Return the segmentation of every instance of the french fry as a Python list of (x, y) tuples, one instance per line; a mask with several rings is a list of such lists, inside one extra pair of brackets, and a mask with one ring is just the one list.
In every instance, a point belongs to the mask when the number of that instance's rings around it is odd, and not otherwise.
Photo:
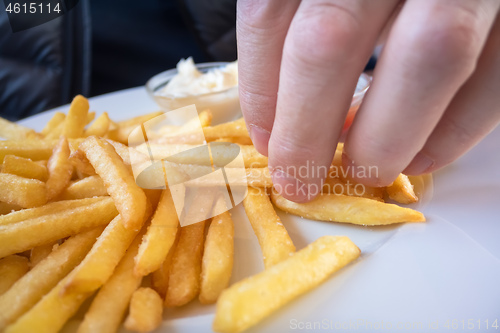
[(104, 196), (108, 195), (106, 188), (102, 180), (99, 175), (94, 175), (72, 182), (61, 194), (58, 198), (58, 200), (70, 200), (79, 199), (90, 198), (98, 196)]
[(122, 258), (139, 231), (124, 227), (123, 220), (119, 214), (114, 220), (109, 223), (81, 264), (72, 271), (71, 275), (63, 285), (61, 292), (65, 294), (91, 292), (97, 289), (107, 281)]
[(180, 232), (178, 232), (174, 243), (170, 249), (167, 256), (162, 264), (159, 269), (151, 274), (151, 285), (154, 290), (158, 292), (158, 293), (164, 300), (168, 289), (169, 279), (169, 273), (174, 252), (178, 242)]
[(94, 229), (72, 236), (20, 279), (4, 294), (0, 298), (0, 331), (13, 322), (30, 309), (82, 260), (92, 246), (104, 227), (98, 227)]
[(4, 215), (0, 217), (0, 226), (35, 218), (56, 213), (65, 210), (89, 205), (97, 202), (103, 200), (102, 196), (101, 198), (92, 198), (77, 200), (71, 200), (55, 202), (44, 205), (39, 207), (21, 210)]
[(17, 205), (26, 208), (36, 207), (44, 204), (47, 200), (47, 193), (45, 183), (35, 179), (30, 179), (6, 173), (0, 173), (0, 200), (9, 204)]
[(134, 271), (137, 276), (145, 276), (154, 271), (160, 268), (175, 240), (179, 223), (173, 200), (168, 188), (162, 192), (161, 197), (156, 210), (149, 226), (140, 246), (139, 251), (135, 260), (135, 266)]
[(52, 250), (59, 245), (58, 241), (54, 241), (56, 242), (51, 242), (46, 244), (35, 247), (30, 251), (30, 257), (29, 259), (30, 263), (30, 267), (34, 267), (35, 266), (41, 261), (47, 257), (52, 251)]
[(111, 198), (106, 197), (101, 200), (89, 205), (66, 210), (17, 223), (9, 224), (0, 226), (0, 257), (25, 251), (37, 246), (58, 240), (101, 225), (107, 224), (117, 213)]
[(0, 117), (0, 138), (11, 140), (15, 140), (32, 139), (40, 138), (42, 137), (33, 130), (12, 122)]
[(103, 112), (89, 127), (90, 128), (86, 129), (83, 136), (85, 137), (92, 136), (98, 136), (102, 137), (106, 135), (108, 131), (110, 124), (110, 120), (107, 112)]
[(390, 199), (391, 199), (399, 203), (405, 204), (409, 204), (413, 203), (418, 202), (418, 198), (414, 191), (414, 188), (409, 179), (405, 174), (400, 174), (396, 179), (390, 186), (386, 187), (386, 191)]
[(324, 184), (322, 189), (322, 193), (325, 193), (363, 197), (379, 201), (383, 201), (384, 188), (380, 187), (372, 187), (357, 183), (350, 180), (344, 181), (338, 178), (327, 177)]
[[(225, 212), (213, 218), (210, 224), (206, 238), (202, 262), (201, 285), (199, 299), (202, 304), (207, 304), (214, 303), (217, 299), (222, 291), (228, 286), (232, 271), (233, 266), (234, 246), (234, 226), (229, 211)], [(223, 197), (219, 197), (216, 203), (216, 212), (227, 210), (226, 204)]]
[(70, 152), (67, 139), (61, 136), (60, 142), (55, 147), (52, 155), (48, 162), (47, 167), (49, 173), (49, 177), (46, 183), (47, 193), (47, 200), (49, 201), (61, 194), (70, 182), (73, 171), (73, 166), (69, 160)]
[(295, 247), (286, 229), (277, 215), (265, 190), (262, 189), (249, 187), (247, 195), (243, 201), (244, 208), (251, 225), (258, 239), (262, 252), (265, 267), (268, 268), (290, 257), (295, 251)]
[[(245, 176), (243, 176), (239, 169), (233, 168), (225, 168), (226, 176), (232, 186), (268, 187), (272, 187), (273, 183), (268, 168), (250, 168), (245, 170)], [(191, 177), (191, 180), (185, 182), (185, 185), (191, 187), (203, 187), (226, 186), (226, 181), (222, 182), (221, 178), (214, 174), (207, 177), (199, 178)], [(208, 167), (202, 166), (187, 166), (184, 168), (178, 167), (185, 171), (189, 171), (189, 174), (194, 175), (198, 174), (203, 175), (210, 175), (209, 171), (202, 169)]]
[(41, 160), (45, 160), (51, 157), (53, 148), (57, 142), (52, 140), (25, 140), (13, 141), (7, 140), (1, 141), (0, 139), (0, 162), (3, 162), (5, 155), (13, 155), (21, 157), (29, 158), (34, 161)]
[(425, 218), (422, 213), (408, 208), (400, 207), (399, 206), (365, 198), (331, 194), (321, 194), (311, 202), (305, 203), (296, 203), (288, 200), (279, 195), (274, 189), (271, 196), (274, 204), (280, 209), (289, 213), (314, 220), (349, 223), (361, 225), (382, 225), (405, 222), (425, 222)]
[(213, 141), (222, 137), (236, 137), (249, 139), (247, 144), (251, 144), (250, 137), (243, 118), (240, 119), (230, 122), (214, 126), (211, 126), (203, 128), (204, 134), (207, 142)]
[(89, 109), (89, 104), (87, 99), (81, 95), (77, 95), (73, 100), (70, 106), (70, 108), (64, 122), (64, 127), (62, 131), (62, 136), (69, 138), (77, 138), (82, 137), (86, 123), (88, 113)]
[(1, 215), (5, 215), (22, 209), (20, 206), (12, 204), (9, 204), (4, 202), (0, 202), (0, 217), (1, 219)]
[(180, 235), (178, 243), (175, 248), (169, 273), (169, 282), (165, 301), (165, 305), (169, 307), (178, 307), (186, 304), (196, 297), (199, 291), (200, 285), (201, 262), (202, 256), (205, 221), (196, 223), (180, 228)]
[[(166, 159), (172, 162), (182, 164), (212, 165), (212, 164), (224, 166), (233, 160), (239, 152), (234, 151), (234, 145), (230, 146), (218, 145), (210, 144), (210, 154), (213, 159), (209, 160), (204, 156), (199, 154), (199, 150), (193, 149), (199, 146), (201, 150), (203, 146), (198, 145), (178, 144), (166, 144), (162, 145), (156, 144), (143, 144), (135, 148), (140, 152), (146, 155), (152, 154), (155, 160)], [(245, 168), (258, 168), (267, 167), (267, 157), (259, 154), (253, 146), (245, 145), (239, 145), (243, 159)], [(188, 154), (191, 150), (192, 154)]]
[(116, 122), (117, 127), (123, 127), (138, 126), (154, 118), (163, 114), (165, 112), (161, 111), (157, 111), (142, 115), (128, 119)]
[(29, 270), (29, 260), (25, 257), (18, 255), (10, 255), (0, 260), (0, 277), (1, 275), (0, 284), (0, 295), (4, 294), (17, 281)]
[(107, 133), (107, 137), (112, 140), (125, 144), (127, 144), (129, 136), (136, 127), (150, 120), (163, 114), (163, 111), (159, 111), (143, 115), (126, 120), (115, 123), (119, 126), (115, 129), (111, 130)]
[(134, 291), (138, 288), (142, 280), (142, 276), (138, 276), (133, 273), (134, 263), (134, 257), (137, 253), (141, 238), (141, 234), (136, 239), (128, 249), (111, 276), (98, 292), (77, 331), (77, 333), (112, 332), (116, 332), (119, 327)]
[(56, 112), (53, 117), (49, 120), (41, 132), (42, 135), (46, 136), (56, 128), (62, 123), (64, 123), (66, 116), (64, 113), (60, 112)]
[(95, 137), (90, 137), (80, 144), (80, 149), (82, 149), (98, 175), (100, 175), (107, 189), (108, 194), (112, 197), (119, 212), (122, 217), (124, 225), (128, 228), (139, 230), (143, 222), (143, 218), (146, 210), (146, 197), (141, 188), (137, 185), (133, 176), (130, 172), (114, 149), (110, 144)]
[(241, 332), (259, 322), (302, 294), (318, 286), (334, 273), (359, 257), (360, 251), (356, 245), (347, 237), (323, 236), (286, 260), (257, 274), (236, 283), (224, 291), (217, 302), (215, 318), (213, 324), (213, 331), (224, 333), (232, 333)]
[(139, 332), (150, 332), (159, 327), (162, 321), (163, 303), (161, 298), (156, 291), (150, 288), (143, 288), (138, 289), (134, 292), (130, 301), (129, 313), (124, 323), (124, 327), (128, 330)]
[(71, 153), (69, 159), (70, 162), (72, 163), (76, 170), (82, 174), (93, 176), (91, 175), (96, 175), (96, 173), (93, 167), (88, 160), (85, 154), (82, 150), (78, 149), (77, 149)]
[[(64, 131), (66, 118), (65, 117), (65, 121), (61, 123), (50, 132), (46, 135), (45, 139), (50, 140), (54, 140), (59, 139), (63, 132)], [(86, 121), (84, 125), (82, 126), (85, 126), (90, 123), (94, 119), (95, 115), (95, 112), (88, 112), (86, 117)]]
[(42, 181), (46, 181), (48, 178), (48, 174), (47, 167), (44, 166), (27, 158), (20, 157), (13, 155), (8, 155), (4, 157), (3, 164), (2, 172), (17, 175), (21, 177), (35, 179)]

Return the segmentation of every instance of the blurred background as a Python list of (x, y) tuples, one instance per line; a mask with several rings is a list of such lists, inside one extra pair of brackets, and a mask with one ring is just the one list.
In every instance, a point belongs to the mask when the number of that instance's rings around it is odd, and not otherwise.
[(13, 33), (3, 4), (0, 0), (0, 116), (12, 120), (17, 120), (70, 102), (74, 95), (81, 94), (89, 97), (127, 88), (144, 85), (149, 78), (162, 71), (175, 67), (179, 59), (192, 56), (195, 62), (220, 61), (236, 61), (236, 0), (149, 0), (143, 1), (121, 0), (79, 0), (75, 7), (62, 16), (46, 23), (26, 30)]

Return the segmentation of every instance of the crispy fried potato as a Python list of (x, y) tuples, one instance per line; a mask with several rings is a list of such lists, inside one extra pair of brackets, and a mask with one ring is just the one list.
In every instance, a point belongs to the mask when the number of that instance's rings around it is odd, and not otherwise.
[(18, 255), (10, 255), (0, 260), (0, 277), (1, 275), (0, 284), (0, 295), (4, 294), (17, 281), (29, 270), (29, 260), (25, 257)]
[(154, 271), (160, 268), (175, 240), (179, 223), (173, 200), (168, 188), (162, 192), (161, 197), (156, 210), (149, 226), (140, 246), (139, 251), (135, 260), (135, 266), (134, 270), (136, 275), (145, 276)]
[(31, 268), (32, 267), (36, 266), (39, 262), (46, 258), (52, 251), (52, 250), (59, 245), (58, 241), (54, 241), (46, 244), (35, 247), (30, 251), (30, 257), (29, 259), (30, 263), (29, 263)]
[(88, 176), (96, 175), (96, 173), (93, 167), (88, 160), (85, 154), (82, 150), (78, 149), (72, 151), (70, 155), (69, 160), (73, 165), (77, 171), (84, 175), (90, 175)]
[(165, 112), (161, 111), (157, 111), (142, 115), (128, 119), (116, 122), (117, 127), (123, 127), (138, 126), (154, 118), (163, 114)]
[(385, 189), (390, 199), (403, 204), (409, 204), (413, 203), (418, 202), (418, 198), (414, 191), (414, 188), (409, 179), (405, 174), (400, 174), (392, 184)]
[[(225, 168), (226, 176), (232, 186), (268, 187), (272, 187), (273, 183), (268, 168), (252, 168), (246, 169), (244, 175), (238, 168)], [(177, 168), (191, 175), (190, 180), (185, 182), (185, 185), (189, 187), (203, 187), (224, 186), (228, 185), (215, 173), (211, 173), (207, 168), (211, 168), (206, 166), (188, 166), (182, 167), (180, 164)], [(196, 175), (208, 175), (202, 178), (195, 178)]]
[(0, 298), (0, 330), (2, 330), (8, 325), (12, 323), (31, 308), (83, 259), (92, 246), (104, 227), (98, 227), (94, 229), (72, 236), (20, 279), (4, 294)]
[(111, 276), (98, 292), (77, 331), (77, 333), (112, 332), (116, 332), (124, 316), (131, 298), (134, 292), (139, 286), (143, 277), (135, 275), (133, 271), (134, 263), (134, 257), (137, 253), (142, 234), (140, 234), (127, 250), (125, 254)]
[(85, 137), (92, 136), (96, 136), (103, 137), (107, 134), (110, 124), (110, 119), (107, 112), (103, 112), (89, 127), (89, 128), (85, 130), (83, 136)]
[(106, 197), (101, 200), (86, 206), (78, 207), (39, 217), (30, 219), (19, 223), (13, 223), (0, 226), (0, 257), (25, 251), (37, 246), (58, 240), (101, 225), (107, 224), (117, 213), (111, 198)]
[(78, 138), (83, 136), (85, 126), (89, 109), (89, 104), (87, 99), (81, 95), (77, 95), (73, 100), (70, 106), (70, 108), (64, 122), (64, 127), (62, 131), (62, 136), (69, 138)]
[(217, 303), (215, 318), (213, 324), (213, 330), (217, 332), (228, 333), (240, 332), (256, 324), (294, 299), (324, 282), (329, 276), (360, 256), (360, 250), (348, 237), (323, 236), (289, 258), (269, 268), (258, 274), (245, 279), (231, 286), (222, 293)]
[(0, 138), (11, 140), (15, 140), (32, 139), (41, 138), (42, 136), (33, 130), (0, 117)]
[(47, 200), (50, 201), (62, 193), (69, 183), (71, 179), (73, 171), (73, 166), (69, 160), (70, 152), (67, 139), (61, 136), (60, 142), (55, 147), (52, 155), (48, 162), (47, 167), (49, 173), (49, 177), (46, 183), (47, 193)]
[(70, 200), (79, 199), (90, 198), (98, 196), (104, 196), (108, 195), (106, 188), (102, 180), (99, 175), (94, 175), (70, 183), (68, 187), (64, 190), (58, 198), (58, 200)]
[(80, 144), (80, 148), (85, 154), (97, 173), (102, 179), (107, 189), (108, 194), (112, 197), (119, 212), (122, 217), (124, 225), (128, 228), (139, 230), (143, 222), (143, 218), (146, 210), (146, 197), (142, 189), (137, 185), (133, 176), (111, 144), (96, 137), (90, 137)]
[(5, 140), (0, 140), (0, 161), (3, 162), (5, 156), (9, 155), (13, 155), (21, 157), (29, 158), (35, 161), (48, 159), (51, 156), (53, 148), (57, 142), (56, 141), (40, 140), (21, 140), (17, 141)]
[(162, 300), (156, 291), (150, 288), (143, 287), (136, 290), (133, 294), (130, 302), (129, 313), (124, 323), (124, 327), (128, 330), (139, 332), (149, 332), (153, 331), (160, 326), (162, 320), (163, 304)]
[[(232, 271), (233, 266), (234, 248), (234, 225), (229, 212), (225, 212), (213, 218), (210, 224), (206, 238), (202, 262), (201, 285), (199, 299), (202, 304), (214, 303), (217, 299), (222, 291), (228, 286)], [(227, 207), (223, 197), (219, 197), (216, 203), (215, 212), (227, 210)]]
[(21, 177), (35, 179), (42, 181), (46, 181), (48, 178), (48, 174), (47, 167), (42, 165), (27, 158), (20, 157), (13, 155), (8, 155), (4, 157), (2, 172), (17, 175)]
[(295, 252), (295, 247), (289, 235), (273, 207), (265, 190), (257, 188), (250, 188), (247, 195), (243, 201), (245, 211), (253, 229), (259, 241), (262, 251), (265, 267), (268, 268), (289, 257)]
[(175, 239), (174, 243), (170, 249), (167, 256), (162, 264), (160, 268), (151, 274), (151, 285), (154, 290), (158, 292), (158, 293), (164, 300), (168, 289), (169, 279), (169, 273), (174, 252), (178, 242), (180, 232), (178, 232)]
[(214, 126), (211, 126), (203, 128), (204, 135), (207, 142), (213, 141), (223, 137), (237, 137), (243, 139), (247, 139), (246, 144), (252, 144), (243, 118), (230, 122)]
[(26, 208), (36, 207), (44, 204), (47, 200), (47, 190), (44, 182), (34, 179), (30, 179), (6, 173), (0, 173), (0, 200), (9, 204), (17, 205)]
[(365, 198), (331, 194), (321, 194), (311, 202), (305, 203), (296, 203), (288, 200), (279, 195), (274, 189), (271, 197), (274, 204), (280, 209), (292, 214), (314, 220), (349, 223), (363, 225), (382, 225), (405, 222), (425, 222), (425, 218), (422, 213), (408, 208), (399, 207), (399, 206)]
[(325, 193), (363, 197), (379, 201), (383, 201), (384, 188), (380, 187), (372, 187), (361, 184), (348, 180), (343, 181), (339, 178), (327, 177), (324, 184), (322, 189), (322, 193)]
[(49, 120), (41, 132), (41, 134), (45, 136), (49, 134), (50, 133), (61, 124), (64, 123), (66, 116), (64, 113), (60, 112), (56, 112), (53, 117)]
[(100, 201), (104, 198), (89, 198), (87, 199), (62, 201), (50, 203), (43, 206), (18, 211), (7, 214), (0, 217), (0, 226), (22, 221), (39, 217), (46, 215), (53, 214), (65, 210), (89, 205), (96, 202)]
[(119, 214), (114, 220), (110, 222), (80, 265), (73, 271), (63, 286), (61, 292), (65, 294), (90, 292), (96, 290), (108, 280), (116, 266), (122, 258), (139, 231), (125, 227), (122, 219)]
[(10, 214), (11, 213), (22, 209), (20, 206), (12, 204), (9, 204), (4, 202), (0, 202), (0, 217), (1, 219), (2, 215)]

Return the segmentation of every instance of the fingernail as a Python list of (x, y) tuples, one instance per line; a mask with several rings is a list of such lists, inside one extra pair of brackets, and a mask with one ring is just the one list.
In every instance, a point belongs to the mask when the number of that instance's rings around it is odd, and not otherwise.
[(270, 137), (270, 132), (262, 128), (255, 125), (249, 125), (250, 133), (249, 133), (252, 141), (254, 145), (258, 152), (266, 156), (268, 156), (268, 145)]
[(421, 152), (419, 152), (414, 158), (411, 163), (407, 166), (403, 173), (410, 175), (418, 175), (423, 174), (429, 172), (432, 167), (434, 166), (435, 162), (435, 161), (430, 158), (425, 154)]
[(303, 182), (283, 171), (279, 169), (270, 168), (270, 172), (272, 177), (273, 185), (279, 194), (287, 199), (295, 202), (302, 203), (310, 201), (320, 192), (314, 191), (316, 193), (311, 193), (310, 188)]

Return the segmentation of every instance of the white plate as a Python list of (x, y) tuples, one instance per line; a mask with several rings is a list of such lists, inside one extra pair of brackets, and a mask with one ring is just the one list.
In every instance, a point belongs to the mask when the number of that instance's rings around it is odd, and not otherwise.
[[(434, 175), (434, 191), (432, 200), (420, 208), (429, 220), (424, 224), (409, 224), (374, 228), (310, 221), (279, 212), (298, 250), (324, 234), (349, 236), (363, 251), (361, 259), (335, 275), (318, 288), (298, 299), (247, 332), (291, 332), (321, 330), (386, 331), (411, 330), (423, 332), (478, 331), (500, 331), (500, 127), (463, 158)], [(235, 260), (232, 283), (263, 269), (260, 249), (241, 205), (232, 212), (235, 223)], [(118, 120), (157, 110), (157, 106), (148, 96), (144, 88), (134, 88), (89, 99), (90, 107), (99, 113), (107, 111), (113, 119)], [(166, 311), (164, 323), (158, 332), (210, 332), (215, 306), (203, 306), (194, 301), (183, 308)], [(55, 111), (68, 111), (66, 106), (20, 121), (21, 124), (40, 130)], [(430, 199), (431, 193), (425, 192), (425, 198)], [(498, 330), (493, 326), (497, 322)]]

